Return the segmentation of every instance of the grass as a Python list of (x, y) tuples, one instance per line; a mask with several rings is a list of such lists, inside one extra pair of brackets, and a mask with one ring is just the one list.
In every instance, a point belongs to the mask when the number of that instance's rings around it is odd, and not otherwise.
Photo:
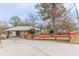
[(79, 33), (76, 37), (71, 40), (71, 43), (79, 43)]

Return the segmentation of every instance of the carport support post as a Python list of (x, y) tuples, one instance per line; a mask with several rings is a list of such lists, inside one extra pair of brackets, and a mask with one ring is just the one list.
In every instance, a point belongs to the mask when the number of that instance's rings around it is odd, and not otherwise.
[(10, 33), (11, 32), (7, 31), (7, 38), (9, 38)]

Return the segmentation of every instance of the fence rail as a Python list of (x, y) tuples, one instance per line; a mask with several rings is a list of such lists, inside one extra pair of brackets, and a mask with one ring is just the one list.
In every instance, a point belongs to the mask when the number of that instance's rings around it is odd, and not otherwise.
[[(74, 38), (79, 34), (75, 32), (76, 33), (68, 32), (58, 32), (60, 33), (48, 34), (44, 34), (34, 35), (33, 39), (40, 40), (63, 40), (72, 41), (70, 40)], [(32, 35), (24, 37), (27, 39), (32, 39), (31, 36)]]

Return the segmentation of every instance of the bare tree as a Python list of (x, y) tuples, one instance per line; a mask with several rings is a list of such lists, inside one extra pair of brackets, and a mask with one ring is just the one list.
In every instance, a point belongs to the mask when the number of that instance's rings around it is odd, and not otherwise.
[(17, 16), (12, 16), (9, 21), (9, 22), (13, 27), (18, 26), (20, 26), (22, 22), (21, 19)]
[(43, 19), (46, 20), (51, 20), (51, 29), (52, 27), (55, 32), (55, 30), (54, 26), (55, 28), (56, 19), (60, 18), (64, 16), (66, 11), (64, 10), (66, 10), (63, 5), (62, 3), (44, 3), (40, 4), (37, 4), (36, 6), (38, 10), (38, 14), (40, 14)]
[(33, 28), (34, 27), (35, 27), (36, 22), (38, 19), (37, 15), (30, 14), (28, 15), (29, 17), (29, 21)]
[(76, 7), (76, 4), (74, 2), (73, 5), (74, 6), (77, 17), (78, 21), (78, 29), (79, 27), (79, 16), (78, 11)]

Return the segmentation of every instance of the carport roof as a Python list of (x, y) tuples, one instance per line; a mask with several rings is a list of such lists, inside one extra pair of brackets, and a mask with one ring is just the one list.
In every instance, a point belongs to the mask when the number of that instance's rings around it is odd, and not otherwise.
[[(32, 28), (33, 28), (35, 27), (27, 26), (19, 26), (11, 28), (4, 30), (7, 31), (24, 31), (28, 30)], [(41, 29), (35, 28), (35, 30), (39, 30)]]

